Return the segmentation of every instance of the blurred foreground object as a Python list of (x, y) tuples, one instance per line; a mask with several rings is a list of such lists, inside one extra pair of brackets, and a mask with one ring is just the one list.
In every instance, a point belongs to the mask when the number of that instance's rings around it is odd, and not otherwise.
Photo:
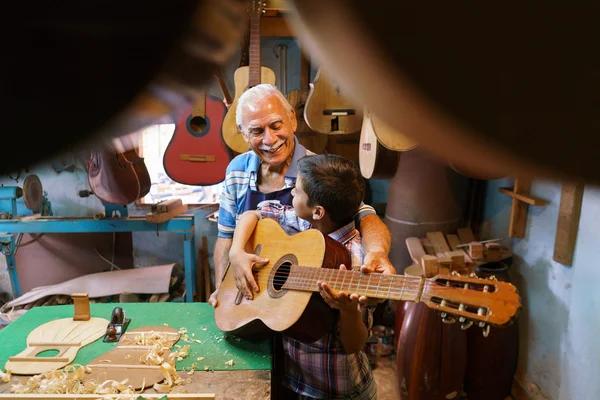
[(436, 156), (450, 160), (455, 168), (477, 172), (482, 176), (533, 175), (584, 180), (589, 183), (600, 183), (596, 152), (600, 143), (600, 55), (594, 51), (595, 38), (600, 37), (599, 7), (597, 3), (574, 4), (492, 3), (464, 4), (453, 2), (431, 4), (418, 2), (342, 0), (297, 0), (290, 2), (296, 16), (290, 19), (301, 41), (316, 61), (332, 72), (354, 97), (397, 131), (410, 137)]
[[(123, 2), (89, 1), (39, 2), (32, 4), (20, 2), (6, 3), (4, 7), (6, 17), (1, 29), (3, 34), (3, 60), (0, 66), (0, 82), (4, 121), (21, 128), (3, 133), (3, 148), (20, 153), (17, 159), (0, 158), (0, 172), (4, 173), (48, 159), (77, 145), (91, 147), (91, 140), (104, 140), (134, 132), (166, 115), (190, 104), (208, 79), (212, 79), (216, 67), (225, 64), (236, 50), (247, 25), (247, 3), (243, 0), (187, 0), (156, 2), (135, 0)], [(23, 133), (41, 129), (52, 134), (47, 140), (33, 140)]]

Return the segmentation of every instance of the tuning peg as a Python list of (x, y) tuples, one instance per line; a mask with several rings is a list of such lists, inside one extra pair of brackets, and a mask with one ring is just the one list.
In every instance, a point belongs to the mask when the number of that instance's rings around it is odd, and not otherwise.
[(458, 271), (453, 270), (451, 273), (452, 276), (461, 276), (460, 273), (456, 272)]
[(490, 325), (486, 325), (485, 328), (482, 329), (482, 332), (484, 337), (488, 337), (490, 330)]
[(472, 320), (468, 320), (468, 321), (461, 324), (461, 328), (462, 330), (466, 330), (472, 326), (473, 325), (473, 321)]
[(478, 278), (478, 276), (473, 272), (472, 271), (469, 275), (470, 278)]
[(444, 312), (441, 313), (442, 321), (442, 322), (447, 324), (451, 324), (456, 322), (455, 318), (451, 316), (448, 316), (448, 314)]
[(497, 281), (497, 277), (496, 279), (495, 275), (490, 275), (488, 279), (493, 281)]

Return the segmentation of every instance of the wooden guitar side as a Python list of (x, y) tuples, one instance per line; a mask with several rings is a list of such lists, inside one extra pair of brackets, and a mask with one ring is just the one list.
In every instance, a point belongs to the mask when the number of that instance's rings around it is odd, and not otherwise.
[(400, 159), (400, 152), (393, 151), (381, 146), (375, 133), (373, 125), (372, 116), (369, 112), (366, 112), (363, 119), (363, 123), (360, 140), (359, 151), (359, 162), (361, 173), (365, 179), (388, 179), (393, 178), (397, 170)]
[[(304, 114), (305, 121), (312, 130), (326, 134), (348, 134), (360, 131), (362, 122), (362, 109), (349, 99), (348, 94), (328, 76), (326, 76), (319, 68), (314, 80), (310, 85), (310, 91), (305, 105)], [(354, 115), (324, 115), (325, 110), (353, 110)], [(332, 120), (337, 119), (337, 124), (332, 124)]]
[[(224, 119), (222, 127), (222, 135), (225, 142), (230, 149), (237, 153), (245, 153), (250, 149), (242, 134), (237, 128), (236, 121), (236, 111), (239, 98), (249, 87), (249, 82), (250, 76), (249, 71), (249, 67), (245, 66), (237, 69), (234, 74), (235, 94), (234, 100)], [(261, 67), (261, 83), (266, 83), (275, 85), (276, 81), (275, 74), (272, 70), (266, 67)]]
[[(313, 229), (291, 236), (287, 235), (277, 222), (271, 219), (262, 219), (248, 242), (246, 250), (253, 253), (257, 245), (261, 247), (260, 256), (267, 258), (271, 261), (254, 274), (261, 291), (254, 294), (254, 299), (250, 300), (239, 297), (232, 269), (228, 268), (221, 284), (218, 294), (218, 305), (215, 309), (215, 323), (221, 330), (243, 336), (251, 335), (256, 337), (257, 332), (270, 330), (282, 332), (291, 337), (308, 342), (317, 340), (326, 333), (332, 320), (333, 310), (326, 305), (318, 293), (292, 290), (279, 290), (269, 283), (269, 276), (276, 271), (283, 262), (317, 268), (339, 266), (340, 264), (351, 265), (349, 253), (341, 244), (323, 236), (319, 231)], [(236, 298), (240, 301), (236, 305)]]

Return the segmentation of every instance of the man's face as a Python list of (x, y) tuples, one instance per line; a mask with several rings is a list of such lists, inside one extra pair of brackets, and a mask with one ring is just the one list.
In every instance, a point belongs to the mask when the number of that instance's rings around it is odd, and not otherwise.
[(253, 151), (262, 159), (264, 163), (275, 166), (282, 164), (293, 157), (294, 141), (294, 134), (297, 125), (294, 110), (289, 115), (284, 106), (278, 98), (274, 96), (268, 96), (258, 103), (246, 105), (243, 109), (243, 120), (247, 128), (244, 137)]
[(292, 205), (297, 216), (305, 220), (311, 221), (313, 214), (313, 207), (308, 206), (309, 200), (304, 188), (302, 176), (298, 175), (295, 186), (291, 193), (293, 197)]

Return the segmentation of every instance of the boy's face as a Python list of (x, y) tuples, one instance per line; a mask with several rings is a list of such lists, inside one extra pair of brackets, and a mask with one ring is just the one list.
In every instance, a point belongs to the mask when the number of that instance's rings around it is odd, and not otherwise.
[(292, 204), (294, 208), (296, 215), (301, 218), (308, 221), (312, 221), (313, 212), (313, 208), (308, 205), (309, 204), (308, 197), (304, 189), (302, 176), (298, 174), (295, 187), (292, 191), (293, 200)]

